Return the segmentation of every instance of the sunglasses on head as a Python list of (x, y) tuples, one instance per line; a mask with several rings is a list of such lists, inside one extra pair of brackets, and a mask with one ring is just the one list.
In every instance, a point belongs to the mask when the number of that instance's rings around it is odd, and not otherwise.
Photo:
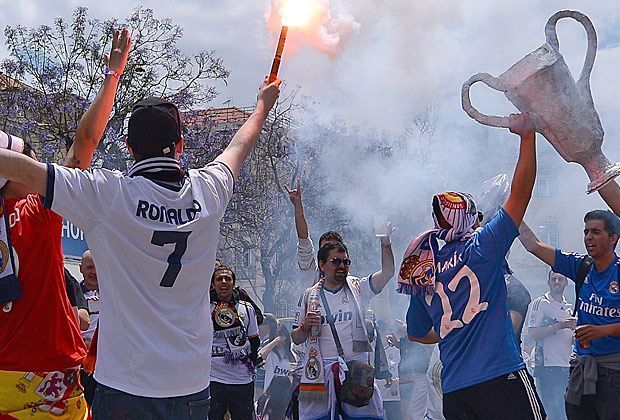
[(341, 265), (342, 264), (346, 266), (352, 265), (351, 264), (352, 261), (348, 258), (343, 259), (341, 258), (334, 258), (330, 260), (329, 260), (333, 265), (337, 267)]

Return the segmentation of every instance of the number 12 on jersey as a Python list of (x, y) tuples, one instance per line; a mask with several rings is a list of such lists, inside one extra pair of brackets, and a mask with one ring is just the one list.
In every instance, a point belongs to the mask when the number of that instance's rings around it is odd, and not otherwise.
[(173, 286), (182, 267), (181, 259), (187, 249), (187, 239), (192, 232), (166, 231), (154, 231), (150, 243), (162, 247), (167, 244), (175, 244), (174, 250), (167, 259), (168, 265), (160, 283), (160, 287), (171, 287)]

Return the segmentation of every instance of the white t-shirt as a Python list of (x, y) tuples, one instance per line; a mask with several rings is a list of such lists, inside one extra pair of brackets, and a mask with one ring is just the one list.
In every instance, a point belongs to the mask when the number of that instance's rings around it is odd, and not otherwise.
[[(571, 304), (564, 299), (563, 302), (558, 302), (547, 292), (532, 302), (528, 327), (539, 327), (554, 324), (562, 321), (571, 316), (572, 308)], [(552, 366), (569, 367), (570, 356), (572, 351), (573, 337), (573, 330), (566, 328), (557, 331), (553, 334), (549, 335), (542, 340), (543, 353), (544, 357), (544, 366)]]
[[(326, 297), (342, 347), (347, 362), (351, 360), (360, 358), (368, 353), (353, 352), (353, 342), (352, 335), (354, 324), (357, 320), (355, 302), (350, 289), (344, 286), (337, 291), (333, 292), (324, 288)], [(326, 313), (321, 300), (319, 300), (318, 308), (321, 313), (321, 326), (319, 338), (319, 343), (322, 359), (334, 359), (339, 356), (333, 335), (329, 324), (326, 319)], [(361, 309), (363, 312), (367, 309), (370, 301), (376, 294), (370, 284), (370, 276), (359, 280), (359, 294)], [(305, 319), (307, 296), (310, 290), (308, 289), (299, 301), (296, 316), (295, 326), (301, 325)]]
[[(141, 176), (129, 177), (117, 172), (98, 168), (92, 172), (48, 165), (48, 192), (45, 198), (45, 205), (80, 228), (84, 233), (97, 267), (100, 297), (98, 356), (95, 378), (99, 383), (134, 395), (159, 398), (189, 395), (205, 389), (209, 386), (211, 349), (213, 335), (209, 306), (210, 276), (213, 270), (221, 218), (233, 192), (233, 175), (223, 163), (214, 162), (198, 170), (190, 170), (180, 189), (162, 185)], [(140, 163), (156, 163), (161, 157)]]
[(290, 361), (286, 356), (280, 357), (276, 350), (272, 350), (269, 354), (266, 359), (264, 368), (265, 370), (264, 389), (266, 390), (269, 386), (274, 377), (279, 376), (289, 376), (290, 372), (291, 363), (294, 363), (295, 361)]
[[(254, 375), (244, 363), (232, 364), (228, 364), (224, 362), (224, 354), (229, 348), (226, 337), (214, 337), (212, 347), (211, 372), (211, 381), (228, 384), (248, 384), (254, 380)], [(239, 345), (243, 345), (248, 338), (258, 336), (258, 325), (255, 311), (251, 304), (242, 300), (235, 306), (238, 315), (241, 319), (243, 323), (245, 337), (241, 336)], [(215, 304), (211, 302), (211, 312), (215, 308)]]

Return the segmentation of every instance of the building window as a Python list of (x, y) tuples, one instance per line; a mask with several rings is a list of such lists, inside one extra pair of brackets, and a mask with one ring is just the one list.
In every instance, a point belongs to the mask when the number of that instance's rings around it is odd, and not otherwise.
[(557, 170), (554, 168), (545, 168), (538, 171), (536, 182), (536, 197), (554, 197), (557, 193)]
[(540, 222), (536, 224), (535, 229), (537, 235), (540, 241), (548, 244), (555, 248), (559, 248), (559, 223), (552, 221), (546, 221), (544, 222)]

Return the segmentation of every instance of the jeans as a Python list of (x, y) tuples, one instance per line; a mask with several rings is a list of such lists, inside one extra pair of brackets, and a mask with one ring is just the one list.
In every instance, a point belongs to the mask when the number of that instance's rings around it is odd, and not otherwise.
[(598, 370), (598, 378), (596, 386), (596, 395), (583, 395), (580, 405), (573, 405), (566, 402), (566, 413), (569, 420), (615, 420), (620, 419), (620, 404), (618, 404), (618, 397), (620, 394), (620, 371), (599, 367)]
[(569, 371), (569, 367), (550, 366), (548, 367), (539, 367), (536, 372), (537, 388), (549, 420), (566, 420), (564, 401), (564, 397), (568, 383)]
[(209, 388), (194, 394), (184, 396), (163, 398), (142, 397), (129, 394), (106, 386), (101, 384), (97, 384), (93, 406), (93, 416), (95, 420), (103, 419), (107, 420), (126, 419), (138, 420), (155, 419), (167, 420), (172, 419), (204, 420), (208, 418), (210, 400), (209, 395)]
[(210, 388), (212, 397), (209, 415), (210, 420), (223, 420), (227, 410), (232, 420), (254, 420), (255, 416), (254, 409), (254, 381), (248, 384), (232, 385), (211, 381)]

